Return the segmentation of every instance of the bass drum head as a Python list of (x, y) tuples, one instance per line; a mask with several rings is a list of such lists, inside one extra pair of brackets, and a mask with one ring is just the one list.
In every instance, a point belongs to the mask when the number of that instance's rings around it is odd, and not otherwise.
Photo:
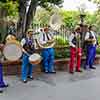
[(39, 54), (35, 53), (33, 54), (29, 57), (29, 59), (30, 63), (35, 64), (39, 64), (40, 63), (42, 58), (41, 57)]
[(3, 52), (5, 58), (10, 61), (17, 61), (22, 55), (22, 51), (21, 47), (17, 44), (11, 43), (9, 43), (5, 45)]

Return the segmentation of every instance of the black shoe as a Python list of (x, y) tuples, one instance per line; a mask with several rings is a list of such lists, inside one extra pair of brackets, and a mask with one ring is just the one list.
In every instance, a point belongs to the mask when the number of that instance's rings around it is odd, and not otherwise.
[(74, 72), (72, 71), (68, 72), (71, 74), (74, 74)]
[(82, 68), (85, 70), (87, 70), (87, 68), (85, 67)]
[(85, 66), (84, 69), (85, 70), (89, 70), (90, 69), (89, 66)]
[(27, 80), (23, 80), (23, 83), (27, 83)]
[(90, 69), (97, 69), (95, 67), (91, 66)]
[(56, 74), (56, 71), (51, 71), (48, 73), (55, 74)]
[(4, 86), (5, 88), (9, 87), (9, 84), (7, 84)]
[(0, 87), (5, 88), (6, 88), (10, 85), (6, 84)]
[(33, 76), (28, 76), (29, 79), (33, 80), (34, 79)]
[(76, 70), (76, 72), (78, 72), (82, 73), (82, 70)]
[(50, 72), (46, 70), (46, 71), (43, 72), (47, 74)]
[(3, 93), (3, 90), (0, 90), (0, 93)]

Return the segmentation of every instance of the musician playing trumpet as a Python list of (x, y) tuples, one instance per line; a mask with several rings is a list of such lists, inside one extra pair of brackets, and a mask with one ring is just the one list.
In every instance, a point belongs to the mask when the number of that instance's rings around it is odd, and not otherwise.
[(55, 43), (53, 38), (53, 34), (51, 33), (50, 32), (48, 28), (47, 27), (45, 28), (44, 29), (40, 34), (39, 39), (39, 44), (42, 49), (42, 55), (43, 59), (42, 63), (43, 67), (45, 73), (55, 73), (54, 62), (54, 48), (53, 47)]
[[(80, 70), (81, 62), (82, 50), (80, 44), (81, 44), (80, 39), (81, 38), (80, 33), (80, 27), (77, 26), (75, 29), (75, 31), (71, 34), (69, 38), (70, 52), (70, 62), (69, 69), (69, 73), (73, 74), (74, 72), (74, 67), (76, 67), (75, 71), (76, 69), (76, 72), (82, 72), (81, 68)], [(75, 60), (76, 62), (76, 66), (75, 65)]]
[(93, 67), (93, 63), (95, 59), (96, 53), (96, 47), (98, 43), (97, 41), (97, 37), (95, 31), (94, 27), (95, 28), (94, 26), (90, 26), (89, 29), (90, 30), (86, 33), (85, 38), (86, 43), (85, 41), (86, 44), (86, 48), (87, 52), (86, 61), (85, 69), (90, 69), (88, 68), (92, 69), (96, 69), (97, 68)]

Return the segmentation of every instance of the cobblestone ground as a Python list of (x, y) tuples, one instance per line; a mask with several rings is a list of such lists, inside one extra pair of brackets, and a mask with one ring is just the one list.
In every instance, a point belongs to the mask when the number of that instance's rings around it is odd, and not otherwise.
[(57, 74), (49, 75), (51, 74), (42, 74), (36, 77), (35, 78), (33, 81), (29, 81), (27, 84), (23, 84), (20, 80), (20, 78), (15, 76), (9, 76), (5, 77), (5, 78), (10, 85), (7, 89), (5, 89), (3, 94), (0, 94), (0, 100), (100, 100), (100, 65), (96, 65), (97, 69), (96, 70), (86, 71), (82, 71), (84, 72), (80, 74), (78, 73), (74, 73), (76, 74), (72, 75), (67, 72), (57, 72)]

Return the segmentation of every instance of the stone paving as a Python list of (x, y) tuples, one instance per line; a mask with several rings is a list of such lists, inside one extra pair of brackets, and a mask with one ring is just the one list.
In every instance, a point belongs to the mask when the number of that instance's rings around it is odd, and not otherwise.
[(84, 72), (80, 74), (78, 73), (74, 73), (76, 74), (72, 75), (67, 72), (57, 72), (57, 74), (51, 74), (53, 75), (47, 74), (42, 74), (36, 77), (35, 78), (33, 81), (29, 81), (27, 84), (23, 84), (20, 80), (20, 77), (14, 76), (9, 76), (5, 77), (6, 81), (11, 85), (6, 89), (5, 89), (3, 94), (0, 94), (0, 100), (100, 100), (100, 65), (96, 65), (97, 69), (96, 70), (86, 71), (82, 71)]

